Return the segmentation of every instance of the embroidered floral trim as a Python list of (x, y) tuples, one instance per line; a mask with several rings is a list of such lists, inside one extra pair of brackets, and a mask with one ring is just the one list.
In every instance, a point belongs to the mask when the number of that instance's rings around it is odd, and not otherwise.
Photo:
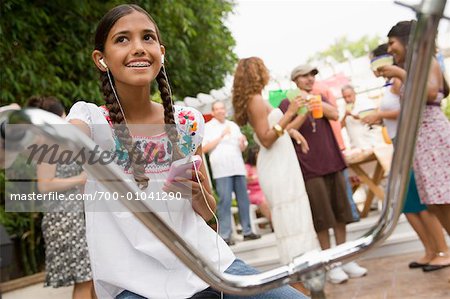
[[(144, 154), (140, 158), (144, 160), (146, 164), (145, 173), (161, 173), (169, 170), (172, 153), (172, 144), (166, 133), (150, 136), (133, 136), (135, 142), (135, 146)], [(180, 107), (176, 106), (177, 119), (178, 121), (177, 127), (179, 135), (179, 139), (178, 144), (182, 153), (186, 155), (195, 153), (197, 146), (199, 125), (194, 112), (188, 108)], [(113, 131), (113, 135), (115, 143), (115, 148), (116, 162), (126, 173), (130, 174), (131, 162), (129, 159), (128, 151), (123, 147)], [(101, 106), (103, 114), (112, 128), (113, 125), (108, 110), (105, 106)]]
[(181, 137), (179, 144), (180, 149), (184, 155), (188, 155), (194, 153), (196, 149), (196, 145), (194, 142), (194, 136), (196, 136), (198, 129), (198, 123), (195, 118), (195, 115), (192, 110), (188, 110), (182, 106), (179, 111), (178, 118), (179, 126), (177, 126), (179, 133)]

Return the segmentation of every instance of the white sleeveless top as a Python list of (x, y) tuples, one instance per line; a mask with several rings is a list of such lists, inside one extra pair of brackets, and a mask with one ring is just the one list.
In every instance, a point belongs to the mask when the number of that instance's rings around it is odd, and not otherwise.
[[(96, 292), (99, 299), (114, 298), (125, 289), (147, 298), (187, 298), (209, 286), (193, 273), (130, 212), (118, 211), (109, 203), (99, 200), (86, 203), (86, 233)], [(222, 273), (234, 262), (235, 256), (226, 244), (193, 209), (189, 201), (183, 199), (177, 205), (175, 210), (168, 206), (158, 205), (156, 212), (185, 240), (189, 243), (214, 265), (219, 266)], [(86, 123), (91, 131), (91, 137), (102, 149), (114, 152), (120, 151), (120, 146), (113, 136), (112, 130), (108, 124), (108, 111), (91, 103), (78, 102), (71, 108), (67, 120), (77, 119)], [(175, 117), (180, 138), (179, 146), (185, 155), (193, 154), (202, 142), (204, 126), (203, 116), (194, 108), (175, 106)], [(163, 133), (152, 137), (144, 137), (134, 136), (133, 138), (144, 151), (151, 147), (151, 161), (162, 161), (161, 163), (149, 163), (145, 171), (151, 182), (166, 177), (170, 165), (164, 161), (170, 161), (171, 151), (167, 135)], [(85, 193), (108, 192), (95, 178), (89, 176), (85, 188)], [(151, 183), (144, 192), (149, 193), (163, 192), (155, 189), (155, 184)], [(126, 171), (126, 166), (119, 164), (129, 178), (134, 181), (132, 175)]]
[[(391, 92), (391, 86), (387, 86), (384, 91), (384, 95), (380, 103), (380, 109), (381, 111), (385, 111), (400, 110), (400, 96), (395, 94)], [(391, 138), (395, 138), (397, 130), (398, 120), (394, 119), (388, 119), (384, 118), (383, 121), (387, 129), (389, 137)]]

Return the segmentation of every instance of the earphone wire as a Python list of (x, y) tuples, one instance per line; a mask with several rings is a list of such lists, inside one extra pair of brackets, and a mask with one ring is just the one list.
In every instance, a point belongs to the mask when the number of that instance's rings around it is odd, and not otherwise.
[(121, 111), (125, 122), (126, 127), (128, 124), (128, 123), (126, 119), (124, 111), (119, 100), (118, 96), (116, 92), (111, 78), (109, 69), (107, 69), (107, 74), (110, 85), (113, 91), (113, 93)]
[[(220, 273), (221, 265), (221, 258), (220, 251), (218, 243), (219, 243), (219, 233), (218, 235), (219, 227), (219, 223), (218, 219), (216, 215), (210, 206), (207, 199), (206, 198), (205, 192), (201, 183), (198, 175), (198, 171), (197, 167), (195, 163), (193, 163), (195, 175), (200, 187), (201, 192), (208, 209), (213, 216), (215, 220), (217, 225), (216, 238), (216, 245), (218, 256), (218, 270)], [(169, 82), (168, 76), (163, 61), (162, 65), (163, 73), (165, 79), (167, 83), (169, 94), (170, 99), (172, 106), (172, 110), (174, 114), (175, 112), (174, 102), (173, 100), (172, 91)], [(223, 292), (221, 292), (221, 298), (223, 298)]]
[(208, 202), (202, 185), (198, 175), (198, 171), (197, 167), (195, 163), (193, 163), (196, 179), (199, 184), (201, 192), (202, 192), (203, 198), (206, 204), (208, 209), (211, 213), (213, 216), (215, 220), (217, 225), (216, 238), (216, 245), (218, 256), (218, 270), (220, 273), (220, 263), (221, 259), (220, 250), (218, 244), (218, 240), (219, 233), (218, 235), (219, 227), (219, 223), (218, 219), (216, 215), (213, 211)]

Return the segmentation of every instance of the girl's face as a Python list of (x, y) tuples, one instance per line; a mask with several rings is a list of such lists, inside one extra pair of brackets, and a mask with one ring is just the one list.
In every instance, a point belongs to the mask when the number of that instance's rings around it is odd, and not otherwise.
[(392, 55), (393, 55), (395, 62), (399, 65), (403, 65), (406, 55), (406, 49), (397, 37), (389, 37), (388, 46), (388, 53)]
[(159, 72), (162, 65), (161, 58), (165, 51), (164, 47), (160, 45), (157, 35), (156, 27), (146, 15), (140, 12), (134, 11), (133, 12), (119, 19), (111, 29), (106, 39), (103, 56), (104, 61), (108, 66), (115, 79), (115, 83), (119, 88), (121, 85), (142, 86), (149, 86), (150, 82), (156, 77)]

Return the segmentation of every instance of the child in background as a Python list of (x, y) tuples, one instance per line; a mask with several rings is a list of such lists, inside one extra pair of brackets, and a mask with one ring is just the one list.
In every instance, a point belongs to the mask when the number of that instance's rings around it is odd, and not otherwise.
[(259, 209), (262, 215), (271, 221), (271, 215), (270, 208), (267, 202), (264, 194), (260, 187), (257, 172), (256, 165), (257, 157), (259, 150), (259, 146), (255, 145), (249, 147), (247, 151), (247, 155), (246, 162), (245, 166), (247, 171), (247, 187), (249, 194), (250, 203), (258, 206)]

